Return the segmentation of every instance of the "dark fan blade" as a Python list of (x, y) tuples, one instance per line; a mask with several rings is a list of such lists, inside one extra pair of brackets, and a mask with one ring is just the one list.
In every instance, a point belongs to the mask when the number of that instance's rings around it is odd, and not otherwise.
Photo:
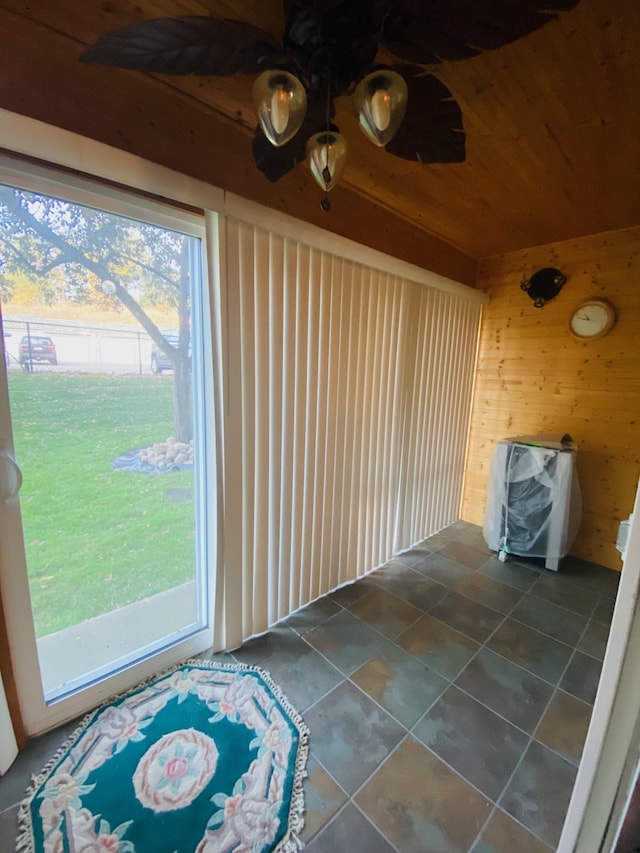
[(85, 50), (79, 59), (83, 62), (174, 75), (198, 74), (203, 75), (228, 75), (240, 72), (253, 72), (264, 66), (269, 58), (282, 49), (277, 41), (266, 31), (245, 22), (202, 16), (187, 16), (176, 18), (159, 18), (139, 22), (100, 37), (96, 43)]
[(345, 0), (284, 0), (283, 4), (285, 13), (286, 20), (290, 20), (291, 17), (301, 11), (313, 8), (320, 12), (334, 9), (345, 3)]
[[(448, 88), (432, 75), (405, 78), (408, 88), (408, 101), (406, 114), (398, 131), (386, 147), (387, 152), (404, 159), (426, 163), (446, 163), (463, 162), (465, 158), (465, 136), (462, 124), (461, 110)], [(403, 74), (404, 68), (396, 66), (394, 70)]]
[(274, 147), (268, 140), (260, 128), (257, 127), (253, 142), (253, 156), (257, 167), (267, 178), (271, 182), (275, 182), (293, 169), (298, 162), (302, 162), (305, 158), (305, 149), (306, 139), (300, 132), (286, 144), (280, 147)]
[(287, 21), (283, 41), (287, 55), (292, 58), (313, 91), (326, 93), (329, 86), (334, 97), (346, 93), (354, 80), (358, 79), (373, 62), (377, 53), (379, 32), (372, 17), (372, 0), (319, 0), (315, 3), (302, 0), (290, 0), (286, 3)]
[[(316, 98), (311, 94), (307, 107), (307, 111), (301, 128), (293, 138), (283, 146), (275, 147), (269, 142), (258, 126), (253, 141), (253, 155), (257, 166), (271, 182), (275, 182), (295, 167), (296, 163), (303, 162), (306, 158), (306, 142), (313, 135), (327, 128), (326, 105), (322, 99)], [(331, 101), (330, 108), (330, 116), (335, 115), (335, 105)], [(329, 122), (329, 129), (337, 131), (338, 127)]]
[(442, 60), (458, 60), (500, 47), (533, 32), (559, 14), (576, 6), (579, 0), (398, 0), (385, 23), (380, 41), (398, 57), (408, 62), (436, 63)]

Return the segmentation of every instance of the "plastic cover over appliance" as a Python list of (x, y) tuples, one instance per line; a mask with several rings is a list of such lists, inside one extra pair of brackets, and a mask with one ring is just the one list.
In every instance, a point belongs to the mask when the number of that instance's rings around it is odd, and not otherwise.
[(575, 465), (576, 449), (569, 436), (525, 436), (501, 440), (496, 446), (491, 468), (483, 530), (488, 546), (493, 550), (533, 557), (560, 558), (567, 554), (576, 536), (581, 521), (581, 494)]

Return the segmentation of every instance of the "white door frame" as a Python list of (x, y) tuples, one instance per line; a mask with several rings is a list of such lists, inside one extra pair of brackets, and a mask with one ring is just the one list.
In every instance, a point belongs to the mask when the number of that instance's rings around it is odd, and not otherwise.
[(14, 733), (1, 674), (0, 675), (0, 776), (6, 772), (18, 754), (18, 748), (16, 739)]
[[(162, 653), (162, 658), (150, 657), (74, 695), (48, 705), (44, 700), (38, 669), (37, 648), (31, 613), (19, 503), (11, 500), (0, 512), (0, 540), (3, 552), (0, 561), (0, 581), (21, 713), (28, 735), (36, 734), (84, 712), (157, 672), (159, 667), (169, 666), (201, 652), (212, 645), (212, 628), (202, 630)], [(0, 110), (0, 148), (37, 158), (50, 164), (84, 171), (88, 175), (109, 180), (133, 190), (140, 190), (171, 201), (213, 211), (222, 209), (224, 197), (221, 191), (116, 149), (22, 116)], [(211, 532), (208, 565), (216, 565), (216, 533), (220, 526), (222, 506), (215, 462), (216, 436), (213, 431), (208, 435), (206, 464), (214, 481), (211, 488), (212, 517), (206, 520)], [(10, 414), (6, 405), (0, 405), (0, 449), (13, 457), (14, 453)], [(214, 415), (212, 364), (207, 363), (203, 380), (206, 397), (205, 404), (211, 425)], [(60, 182), (75, 184), (78, 192), (82, 192), (81, 181), (72, 175)], [(15, 166), (2, 166), (6, 180), (12, 170), (21, 171), (17, 161)], [(210, 315), (209, 293), (203, 295), (203, 311)], [(157, 214), (171, 220), (171, 208), (167, 206)], [(41, 177), (42, 192), (46, 192), (47, 177)], [(23, 169), (38, 172), (40, 167), (26, 165)], [(105, 188), (105, 198), (118, 196)], [(201, 225), (204, 245), (205, 222), (202, 218)], [(210, 607), (209, 623), (211, 627), (213, 613)], [(206, 276), (206, 256), (203, 261)]]
[(640, 609), (637, 604), (640, 587), (640, 486), (639, 482), (620, 583), (597, 695), (578, 773), (558, 848), (559, 853), (610, 853), (614, 846), (620, 826), (609, 827), (611, 816), (616, 814), (618, 823), (624, 818), (624, 804), (628, 798), (628, 788), (632, 784), (634, 767), (629, 767), (629, 759), (637, 766), (638, 742), (640, 735), (640, 691), (637, 686), (640, 669)]

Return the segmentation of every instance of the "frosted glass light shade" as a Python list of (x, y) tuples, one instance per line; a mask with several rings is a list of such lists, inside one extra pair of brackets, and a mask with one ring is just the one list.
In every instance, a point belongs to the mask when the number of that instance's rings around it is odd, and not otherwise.
[(403, 78), (395, 72), (388, 70), (379, 70), (367, 75), (356, 87), (353, 97), (353, 108), (361, 129), (374, 144), (383, 147), (391, 140), (401, 123), (405, 113), (408, 96), (407, 86)]
[(339, 179), (345, 164), (347, 152), (347, 141), (341, 134), (330, 131), (326, 131), (313, 135), (306, 143), (306, 156), (312, 173), (316, 181), (323, 190), (328, 191), (334, 187)]
[(253, 98), (258, 120), (267, 139), (276, 147), (282, 146), (292, 138), (300, 128), (305, 115), (307, 102), (305, 89), (299, 79), (288, 72), (280, 70), (271, 70), (263, 73), (256, 80), (253, 87)]

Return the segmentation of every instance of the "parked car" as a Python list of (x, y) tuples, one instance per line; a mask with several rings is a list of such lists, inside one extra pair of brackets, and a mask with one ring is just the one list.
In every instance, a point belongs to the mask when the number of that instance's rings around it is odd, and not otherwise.
[[(151, 369), (152, 373), (157, 374), (161, 373), (165, 370), (173, 370), (173, 365), (167, 354), (154, 343), (151, 352)], [(179, 330), (172, 329), (161, 332), (163, 336), (172, 347), (177, 348), (179, 343)], [(190, 342), (189, 344), (189, 358), (191, 355)]]
[(57, 353), (55, 345), (50, 337), (41, 335), (31, 334), (33, 335), (24, 335), (21, 339), (18, 349), (18, 359), (21, 366), (30, 362), (47, 362), (53, 365), (57, 365)]

